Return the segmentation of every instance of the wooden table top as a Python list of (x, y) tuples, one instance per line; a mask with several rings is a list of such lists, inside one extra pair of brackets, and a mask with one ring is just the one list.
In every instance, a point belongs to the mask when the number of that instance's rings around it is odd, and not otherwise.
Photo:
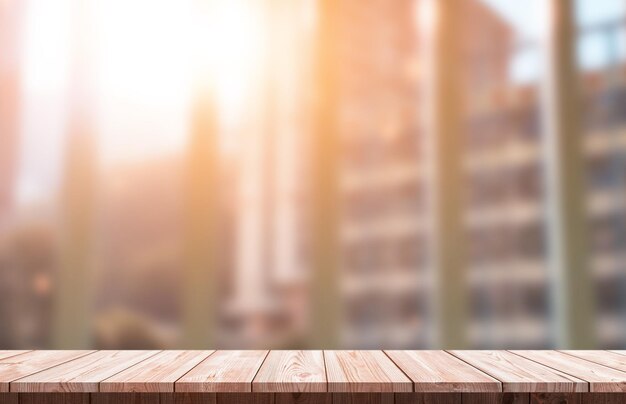
[(360, 350), (324, 351), (320, 350), (192, 351), (179, 350), (159, 351), (78, 351), (0, 351), (0, 392), (44, 393), (49, 392), (207, 392), (218, 393), (241, 392), (366, 392), (477, 393), (500, 392), (549, 393), (568, 392), (626, 392), (626, 351), (402, 351)]

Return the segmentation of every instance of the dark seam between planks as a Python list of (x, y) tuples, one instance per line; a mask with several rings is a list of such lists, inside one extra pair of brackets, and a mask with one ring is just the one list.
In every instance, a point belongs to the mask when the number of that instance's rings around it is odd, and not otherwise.
[[(98, 352), (99, 352), (99, 350), (95, 350), (84, 354), (67, 360), (45, 368), (40, 369), (34, 372), (16, 379), (14, 379), (8, 382), (9, 386), (9, 392), (11, 392), (12, 383), (24, 378), (34, 375), (53, 368), (66, 363), (94, 354)], [(36, 351), (30, 351), (33, 352), (38, 352)], [(12, 391), (14, 392), (12, 393), (18, 393), (16, 392)], [(18, 356), (20, 355), (15, 355)]]
[(412, 388), (412, 392), (415, 392), (415, 382), (399, 365), (389, 356), (385, 350), (381, 350), (386, 357), (404, 374), (411, 383)]
[(100, 386), (103, 381), (115, 376), (122, 372), (127, 370), (136, 365), (138, 365), (143, 362), (155, 356), (161, 352), (163, 351), (158, 349), (155, 353), (135, 363), (124, 369), (117, 372), (98, 382), (98, 392), (102, 392), (100, 390)]
[(560, 369), (554, 367), (526, 357), (518, 354), (514, 352), (506, 350), (509, 352), (519, 357), (533, 362), (550, 369), (558, 371), (585, 383), (586, 383), (587, 387), (587, 392), (592, 392), (590, 391), (591, 387), (590, 384), (591, 382), (587, 380), (583, 379), (578, 376), (573, 375), (570, 373)]
[(263, 359), (260, 365), (257, 369), (255, 373), (250, 382), (250, 390), (253, 394), (254, 392), (253, 388), (254, 384), (253, 383), (257, 376), (260, 370), (264, 364), (271, 351), (272, 350), (267, 350), (266, 354)]
[[(173, 393), (176, 393), (176, 383), (194, 369), (205, 361), (209, 359), (212, 355), (216, 353), (218, 350), (213, 350), (210, 354), (198, 363), (191, 368), (177, 379), (174, 382), (173, 389)], [(182, 392), (183, 393), (189, 393), (187, 392)], [(182, 393), (180, 392), (178, 392), (178, 393)]]

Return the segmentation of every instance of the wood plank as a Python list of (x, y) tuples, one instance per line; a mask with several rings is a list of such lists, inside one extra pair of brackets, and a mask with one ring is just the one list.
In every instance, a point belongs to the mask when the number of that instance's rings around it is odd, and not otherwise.
[(332, 393), (332, 400), (333, 404), (394, 404), (394, 393)]
[(305, 393), (274, 393), (274, 404), (332, 404), (332, 394), (324, 393)]
[(462, 396), (462, 403), (465, 404), (529, 404), (530, 397), (530, 393), (464, 393)]
[(591, 350), (562, 350), (561, 352), (593, 362), (619, 370), (626, 371), (626, 356), (620, 354), (616, 352)]
[(460, 404), (464, 403), (465, 394), (455, 393), (395, 393), (395, 404)]
[(221, 393), (217, 395), (217, 404), (273, 404), (274, 395), (270, 393)]
[(91, 404), (161, 404), (160, 395), (165, 393), (91, 393)]
[(579, 379), (589, 382), (589, 392), (626, 392), (626, 373), (592, 362), (560, 352), (555, 351), (524, 350), (511, 352), (573, 376)]
[(19, 355), (25, 353), (32, 352), (32, 350), (0, 350), (0, 360), (11, 357)]
[(533, 404), (580, 404), (582, 399), (583, 394), (577, 393), (530, 393), (530, 403)]
[(584, 381), (506, 351), (476, 351), (454, 350), (450, 353), (502, 382), (503, 392), (579, 392), (588, 391), (588, 384)]
[(502, 392), (502, 386), (499, 381), (444, 351), (384, 351), (391, 359), (414, 383), (414, 392), (421, 392), (440, 393), (453, 392)]
[(216, 352), (178, 380), (175, 386), (176, 392), (218, 392), (222, 393), (243, 392), (252, 392), (252, 382), (267, 355), (269, 351), (265, 350), (247, 351), (237, 351), (221, 350)]
[(217, 402), (216, 393), (160, 393), (160, 400), (159, 404), (216, 404)]
[(91, 354), (96, 351), (84, 350), (65, 350), (61, 351), (53, 350), (48, 351), (33, 351), (10, 357), (0, 360), (0, 392), (9, 392), (9, 383), (20, 378), (33, 374), (74, 359)]
[(100, 382), (158, 353), (159, 351), (136, 351), (99, 351), (87, 356), (76, 359), (24, 378), (19, 379), (10, 383), (10, 391), (15, 392), (92, 392), (98, 392)]
[(626, 400), (623, 393), (589, 393), (585, 394), (582, 394), (582, 404), (623, 404)]
[(100, 392), (136, 392), (140, 393), (155, 392), (165, 393), (166, 392), (174, 392), (174, 382), (209, 356), (213, 351), (198, 351), (172, 350), (170, 351), (163, 351), (101, 382), (100, 387)]
[(8, 393), (0, 393), (0, 404), (18, 404), (18, 394)]
[(381, 351), (324, 351), (328, 385), (328, 392), (409, 392), (413, 391), (413, 384), (391, 360)]
[(270, 351), (254, 380), (252, 384), (252, 391), (259, 392), (327, 392), (326, 374), (323, 353), (321, 350), (312, 351), (294, 350), (277, 350), (275, 351)]
[(27, 393), (23, 394), (19, 394), (19, 403), (22, 404), (90, 404), (90, 398), (88, 393), (80, 393), (76, 394), (72, 393)]

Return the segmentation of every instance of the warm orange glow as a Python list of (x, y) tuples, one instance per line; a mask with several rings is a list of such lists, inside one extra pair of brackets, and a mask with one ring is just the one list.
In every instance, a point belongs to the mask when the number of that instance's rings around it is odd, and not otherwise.
[(98, 133), (102, 140), (104, 159), (122, 160), (160, 150), (171, 151), (185, 143), (186, 133), (185, 125), (194, 88), (208, 83), (215, 88), (222, 117), (226, 121), (234, 121), (243, 111), (244, 103), (249, 100), (253, 82), (259, 78), (255, 76), (264, 54), (264, 20), (262, 3), (244, 0), (131, 0), (83, 1), (60, 0), (52, 2), (33, 2), (27, 13), (25, 31), (24, 74), (25, 90), (34, 99), (49, 98), (66, 99), (68, 91), (75, 80), (73, 63), (79, 53), (82, 72), (90, 79), (92, 108), (99, 118)]

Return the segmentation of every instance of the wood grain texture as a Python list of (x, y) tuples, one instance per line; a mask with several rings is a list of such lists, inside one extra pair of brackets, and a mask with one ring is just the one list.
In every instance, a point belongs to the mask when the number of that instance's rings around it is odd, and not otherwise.
[(98, 392), (100, 382), (158, 353), (158, 351), (99, 351), (90, 355), (79, 358), (12, 382), (10, 384), (10, 391), (17, 392)]
[(217, 404), (273, 404), (274, 399), (274, 395), (270, 393), (221, 393), (217, 395)]
[(332, 404), (332, 394), (324, 393), (274, 393), (274, 404)]
[(623, 404), (626, 400), (626, 399), (622, 393), (589, 393), (585, 394), (581, 394), (581, 400), (582, 404)]
[(564, 350), (559, 352), (561, 352), (596, 363), (626, 372), (626, 356), (615, 352), (607, 351), (585, 350)]
[(381, 351), (324, 351), (328, 385), (328, 392), (412, 392), (413, 384), (391, 360)]
[(529, 393), (468, 393), (466, 394), (462, 394), (462, 400), (463, 404), (529, 404), (530, 397)]
[(463, 404), (465, 395), (458, 393), (395, 393), (395, 403), (398, 404)]
[(160, 394), (156, 393), (91, 393), (90, 397), (91, 401), (91, 404), (161, 404)]
[(268, 350), (246, 351), (233, 351), (224, 350), (216, 352), (178, 380), (175, 387), (176, 392), (252, 392), (252, 382), (268, 353)]
[(579, 392), (588, 391), (588, 386), (586, 382), (564, 373), (550, 368), (506, 351), (463, 351), (455, 350), (450, 353), (502, 382), (503, 392)]
[(262, 351), (0, 351), (0, 395), (0, 403), (16, 404), (16, 400), (27, 402), (63, 402), (69, 400), (111, 402), (153, 402), (163, 404), (238, 402), (257, 401), (262, 404), (320, 403), (324, 404), (362, 401), (371, 403), (392, 402), (406, 403), (453, 402), (461, 397), (464, 404), (482, 402), (487, 403), (568, 402), (603, 403), (626, 402), (626, 351), (306, 351)]
[(502, 386), (499, 381), (444, 351), (385, 351), (394, 363), (414, 382), (414, 392), (502, 392)]
[(582, 380), (589, 382), (589, 392), (626, 392), (626, 373), (593, 362), (556, 351), (533, 351), (512, 351), (513, 353), (542, 364), (549, 367), (554, 368)]
[(216, 393), (160, 393), (160, 404), (216, 404), (217, 402)]
[(394, 404), (394, 393), (333, 393), (332, 398), (333, 404)]
[(582, 398), (582, 394), (578, 393), (530, 393), (530, 403), (533, 404), (581, 404)]
[(0, 393), (0, 404), (18, 404), (18, 394), (8, 393)]
[(76, 393), (72, 394), (68, 393), (29, 393), (25, 394), (19, 394), (19, 403), (22, 404), (90, 404), (90, 396), (86, 393)]
[(101, 382), (100, 387), (100, 392), (136, 392), (141, 393), (158, 392), (162, 393), (169, 392), (174, 392), (174, 382), (201, 362), (215, 351), (179, 351), (162, 351), (127, 369)]
[(11, 357), (19, 355), (25, 353), (31, 352), (33, 350), (0, 350), (0, 360)]
[(315, 351), (292, 350), (288, 351), (282, 350), (270, 351), (252, 383), (252, 391), (257, 392), (327, 392), (326, 374), (324, 362), (323, 352), (319, 350)]
[(74, 359), (91, 354), (95, 351), (79, 350), (81, 351), (33, 351), (10, 357), (0, 360), (0, 392), (9, 392), (10, 387), (9, 383), (13, 381)]

